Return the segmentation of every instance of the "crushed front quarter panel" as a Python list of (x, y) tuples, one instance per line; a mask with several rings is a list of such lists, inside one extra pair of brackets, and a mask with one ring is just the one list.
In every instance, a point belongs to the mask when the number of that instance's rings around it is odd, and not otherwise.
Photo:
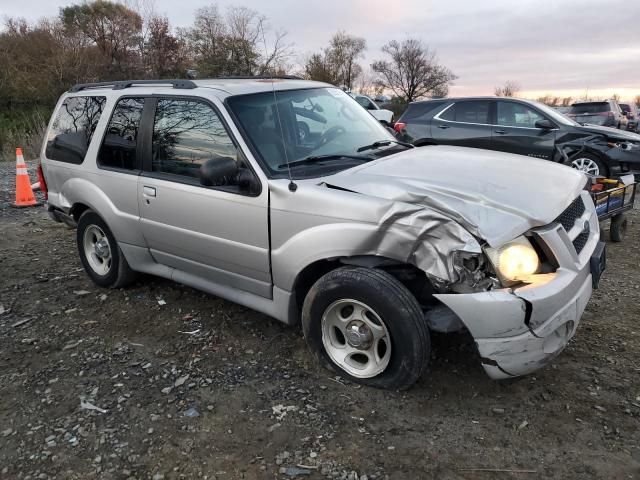
[(451, 218), (423, 206), (359, 194), (329, 187), (314, 180), (297, 181), (298, 187), (295, 192), (289, 191), (287, 180), (272, 180), (270, 185), (272, 268), (275, 286), (291, 291), (298, 273), (317, 260), (358, 255), (374, 255), (389, 258), (414, 265), (434, 277), (449, 282), (457, 280), (451, 264), (454, 251), (481, 252), (480, 245), (468, 231)]

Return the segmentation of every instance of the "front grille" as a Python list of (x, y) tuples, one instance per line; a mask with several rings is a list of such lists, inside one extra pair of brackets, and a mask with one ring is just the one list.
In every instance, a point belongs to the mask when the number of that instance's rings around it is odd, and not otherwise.
[(587, 229), (578, 235), (572, 242), (577, 253), (577, 254), (581, 254), (580, 253), (588, 241), (590, 236), (590, 232), (588, 228)]
[[(558, 222), (564, 227), (565, 231), (569, 232), (573, 227), (576, 220), (584, 214), (585, 210), (585, 206), (583, 201), (580, 196), (573, 201), (567, 209), (565, 209), (555, 221)], [(588, 232), (587, 235), (588, 238)]]

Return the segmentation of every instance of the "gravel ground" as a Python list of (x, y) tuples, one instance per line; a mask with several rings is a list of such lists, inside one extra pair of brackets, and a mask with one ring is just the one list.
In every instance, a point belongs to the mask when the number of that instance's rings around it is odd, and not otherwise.
[(400, 393), (363, 388), (347, 383), (319, 367), (309, 355), (299, 328), (289, 328), (245, 308), (170, 282), (147, 276), (126, 290), (102, 290), (91, 283), (81, 268), (75, 245), (75, 232), (49, 220), (42, 208), (13, 210), (13, 163), (0, 164), (0, 478), (117, 479), (163, 479), (186, 478), (233, 479), (333, 478), (338, 479), (589, 479), (640, 479), (640, 309), (637, 301), (639, 292), (640, 214), (632, 211), (629, 238), (622, 244), (609, 244), (609, 267), (586, 312), (576, 337), (551, 366), (519, 380), (496, 382), (486, 378), (467, 335), (433, 336), (434, 354), (428, 371), (413, 389)]

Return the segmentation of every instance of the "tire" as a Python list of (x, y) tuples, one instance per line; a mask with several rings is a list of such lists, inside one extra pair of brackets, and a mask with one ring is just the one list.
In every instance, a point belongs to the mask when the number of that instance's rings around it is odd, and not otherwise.
[(101, 217), (92, 211), (88, 210), (79, 218), (76, 239), (81, 261), (86, 272), (93, 282), (99, 286), (107, 288), (120, 288), (130, 284), (136, 279), (136, 273), (129, 266), (110, 229)]
[[(598, 156), (588, 153), (580, 153), (570, 160), (570, 166), (573, 168), (593, 176), (603, 176), (608, 177), (609, 173), (608, 167), (605, 164)], [(595, 164), (596, 170), (592, 168)]]
[[(309, 348), (324, 366), (353, 382), (383, 389), (407, 389), (419, 379), (427, 365), (430, 354), (430, 336), (423, 312), (414, 296), (396, 279), (384, 271), (360, 267), (342, 267), (327, 273), (314, 284), (305, 298), (302, 315), (303, 333)], [(343, 355), (345, 360), (340, 363), (336, 358)], [(366, 346), (377, 335), (370, 348)], [(380, 361), (371, 361), (372, 356)], [(364, 322), (358, 320), (366, 317)]]
[(625, 214), (620, 214), (612, 217), (610, 227), (610, 238), (612, 242), (618, 243), (623, 241), (625, 237), (628, 225), (628, 221)]

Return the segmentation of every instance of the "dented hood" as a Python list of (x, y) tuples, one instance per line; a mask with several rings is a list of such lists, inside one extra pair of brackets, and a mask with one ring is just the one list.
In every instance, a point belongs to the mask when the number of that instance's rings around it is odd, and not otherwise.
[(524, 156), (471, 148), (443, 146), (429, 146), (409, 150), (323, 178), (326, 184), (364, 194), (407, 204), (420, 205), (443, 214), (457, 221), (470, 232), (495, 247), (513, 239), (532, 228), (550, 223), (578, 196), (586, 181), (584, 174), (565, 166)]

